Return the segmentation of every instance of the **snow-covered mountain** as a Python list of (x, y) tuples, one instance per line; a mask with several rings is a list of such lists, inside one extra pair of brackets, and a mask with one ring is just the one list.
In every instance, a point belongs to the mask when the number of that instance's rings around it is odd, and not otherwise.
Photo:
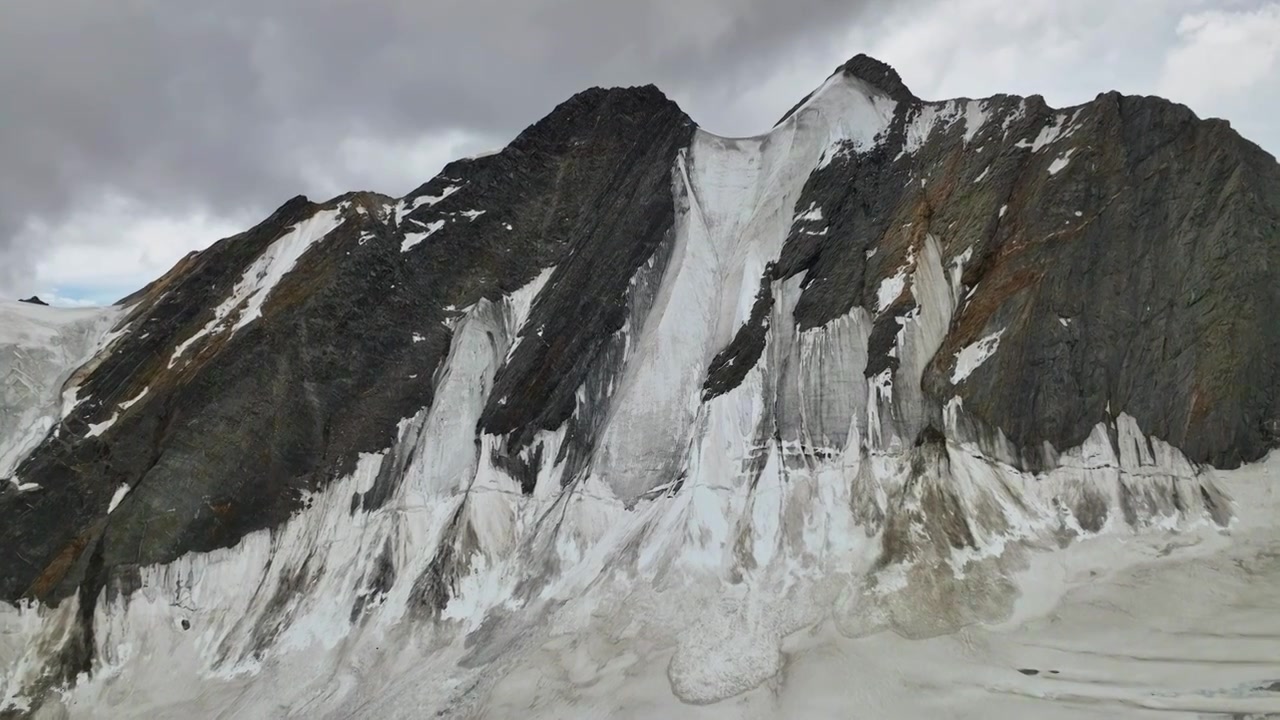
[(883, 63), (858, 55), (762, 136), (726, 139), (703, 131), (655, 88), (592, 89), (571, 98), (495, 155), (458, 161), (403, 199), (356, 192), (319, 204), (295, 197), (253, 229), (215, 244), (111, 309), (75, 310), (0, 304), (0, 594), (0, 717), (1073, 717), (1280, 711), (1280, 629), (1272, 618), (1279, 582), (1275, 447), (1280, 438), (1280, 165), (1217, 121), (1161, 99), (1105, 94), (1082, 106), (1054, 110), (1036, 96), (922, 102)]

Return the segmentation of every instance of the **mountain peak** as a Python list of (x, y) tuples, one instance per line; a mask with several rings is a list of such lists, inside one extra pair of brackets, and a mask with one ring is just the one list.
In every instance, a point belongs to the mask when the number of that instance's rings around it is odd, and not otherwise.
[[(1232, 470), (1280, 447), (1280, 165), (1227, 130), (1169, 102), (1119, 96), (1056, 110), (1035, 95), (920, 101), (888, 64), (860, 54), (843, 63), (776, 131), (741, 139), (703, 132), (656, 87), (592, 88), (567, 99), (494, 156), (455, 162), (403, 198), (356, 192), (316, 204), (299, 195), (256, 226), (203, 250), (113, 308), (47, 311), (0, 303), (0, 551), (0, 716), (203, 715), (229, 708), (248, 716), (499, 716), (536, 702), (530, 718), (580, 715), (604, 697), (624, 714), (636, 703), (666, 716), (726, 700), (714, 713), (778, 713), (812, 716), (863, 697), (844, 680), (866, 671), (783, 646), (792, 628), (835, 628), (838, 643), (865, 635), (937, 638), (1023, 613), (1022, 593), (1045, 599), (1044, 576), (1024, 569), (1087, 538), (1086, 560), (1123, 548), (1140, 567), (1177, 532), (1266, 539), (1280, 502), (1254, 507), (1273, 465)], [(1222, 677), (1233, 703), (1256, 676)], [(913, 695), (930, 668), (890, 692)], [(936, 702), (886, 712), (924, 717)], [(1169, 641), (1156, 639), (1128, 654), (1160, 653)], [(1233, 584), (1256, 580), (1226, 561)], [(1019, 695), (1018, 717), (1040, 713)], [(1178, 583), (1194, 576), (1174, 557)]]
[(904, 83), (895, 69), (888, 64), (865, 54), (859, 53), (839, 67), (837, 71), (856, 77), (883, 91), (896, 100), (903, 102), (915, 102), (919, 100)]

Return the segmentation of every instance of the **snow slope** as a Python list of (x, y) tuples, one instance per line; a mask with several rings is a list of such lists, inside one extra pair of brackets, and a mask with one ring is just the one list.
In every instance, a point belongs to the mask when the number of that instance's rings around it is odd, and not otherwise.
[(0, 480), (7, 479), (15, 485), (23, 484), (13, 474), (19, 462), (77, 403), (86, 400), (77, 396), (72, 373), (112, 340), (108, 332), (121, 316), (120, 308), (58, 308), (3, 300), (0, 304)]

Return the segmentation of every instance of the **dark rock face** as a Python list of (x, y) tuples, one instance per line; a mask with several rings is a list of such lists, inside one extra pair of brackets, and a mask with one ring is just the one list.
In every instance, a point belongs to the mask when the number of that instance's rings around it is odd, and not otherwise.
[[(0, 492), (0, 544), (23, 551), (0, 554), (0, 596), (57, 600), (79, 591), (88, 599), (133, 568), (233, 544), (250, 531), (276, 526), (299, 508), (306, 493), (351, 470), (358, 454), (388, 448), (401, 421), (433, 403), (439, 367), (450, 350), (455, 309), (509, 294), (551, 269), (514, 349), (499, 368), (477, 431), (497, 437), (494, 461), (531, 492), (543, 448), (527, 452), (537, 432), (565, 427), (570, 479), (590, 456), (625, 356), (617, 331), (644, 313), (673, 258), (672, 168), (695, 134), (694, 124), (656, 88), (582, 92), (533, 125), (496, 156), (458, 161), (403, 199), (354, 192), (321, 205), (294, 197), (256, 227), (184, 259), (170, 273), (123, 301), (130, 309), (121, 334), (80, 385), (83, 401), (17, 470), (39, 493)], [(954, 395), (972, 415), (1029, 452), (1047, 442), (1060, 449), (1079, 444), (1097, 423), (1123, 412), (1197, 461), (1229, 466), (1258, 458), (1280, 441), (1280, 171), (1274, 159), (1218, 121), (1202, 121), (1166, 100), (1106, 94), (1079, 108), (1052, 111), (1040, 99), (999, 96), (982, 101), (980, 125), (956, 119), (968, 102), (924, 103), (887, 66), (861, 55), (840, 68), (898, 103), (895, 116), (873, 149), (838, 154), (811, 174), (795, 207), (820, 208), (826, 231), (819, 235), (797, 222), (777, 259), (766, 268), (750, 317), (705, 370), (704, 401), (737, 388), (766, 347), (774, 283), (804, 277), (794, 314), (800, 328), (820, 328), (859, 306), (874, 312), (865, 376), (896, 369), (897, 320), (916, 309), (909, 292), (878, 310), (878, 288), (937, 238), (946, 267), (959, 263), (967, 292), (922, 383), (934, 420)], [(266, 297), (261, 318), (200, 336), (253, 263), (294, 227), (323, 211), (335, 212), (341, 224), (306, 250)], [(999, 330), (1001, 350), (962, 382), (952, 383), (958, 351)], [(453, 566), (443, 557), (438, 576), (422, 581), (424, 604), (438, 609)], [(395, 478), (385, 477), (352, 507), (375, 508)], [(120, 416), (103, 435), (89, 436), (88, 426)], [(107, 509), (121, 484), (132, 489), (115, 510)], [(592, 411), (574, 413), (579, 391)]]
[(741, 327), (730, 344), (717, 354), (710, 364), (704, 384), (703, 399), (709, 400), (739, 385), (759, 359), (765, 347), (769, 316), (776, 302), (769, 286), (775, 279), (775, 265), (769, 264), (763, 274), (759, 290), (748, 321)]
[[(947, 264), (969, 251), (963, 282), (971, 290), (923, 382), (938, 407), (958, 393), (966, 409), (999, 429), (1028, 452), (1047, 442), (1060, 449), (1080, 444), (1096, 423), (1124, 412), (1137, 418), (1145, 432), (1179, 446), (1192, 460), (1229, 468), (1260, 457), (1280, 439), (1280, 324), (1271, 320), (1280, 309), (1280, 289), (1274, 274), (1280, 260), (1280, 170), (1272, 157), (1218, 121), (1201, 121), (1184, 107), (1164, 100), (1106, 94), (1083, 106), (1054, 112), (1039, 100), (998, 96), (983, 102), (988, 119), (966, 143), (964, 120), (934, 131), (919, 148), (905, 153), (907, 128), (896, 120), (884, 142), (870, 153), (842, 158), (813, 174), (798, 207), (817, 203), (838, 243), (794, 232), (779, 262), (784, 276), (807, 271), (796, 317), (803, 326), (821, 326), (856, 306), (873, 307), (877, 282), (893, 274), (931, 233), (943, 243)], [(958, 388), (949, 381), (958, 350), (1001, 328), (1001, 351)], [(887, 351), (899, 317), (912, 308), (906, 298), (876, 319), (868, 377), (895, 365)], [(915, 101), (900, 115), (915, 118), (937, 109)], [(902, 97), (894, 74), (877, 82)], [(1037, 139), (1057, 138), (1037, 149)]]
[[(687, 117), (655, 88), (586, 91), (565, 102), (495, 156), (456, 162), (401, 201), (366, 193), (347, 194), (321, 206), (295, 197), (255, 228), (186, 258), (168, 274), (122, 302), (132, 304), (123, 335), (80, 387), (85, 400), (18, 469), (19, 475), (41, 485), (41, 493), (0, 494), (3, 540), (24, 550), (0, 557), (0, 593), (6, 598), (62, 598), (82, 585), (101, 587), (105, 575), (231, 544), (250, 531), (276, 525), (299, 507), (303, 494), (350, 470), (357, 453), (387, 448), (401, 419), (432, 403), (434, 371), (450, 347), (449, 309), (511, 293), (551, 265), (561, 290), (540, 300), (534, 316), (545, 318), (547, 347), (524, 344), (499, 382), (521, 389), (516, 401), (485, 421), (507, 429), (551, 422), (563, 412), (564, 390), (599, 350), (601, 339), (621, 322), (617, 304), (636, 266), (647, 260), (672, 223), (669, 168), (694, 129)], [(174, 349), (214, 319), (214, 312), (255, 259), (290, 228), (322, 210), (337, 210), (342, 224), (309, 248), (270, 293), (260, 318), (235, 332), (217, 333), (195, 344), (171, 365)], [(147, 393), (102, 436), (87, 438), (88, 423), (100, 423), (146, 389)], [(407, 235), (436, 223), (439, 229), (403, 252)], [(122, 483), (132, 490), (108, 517), (108, 503)]]
[(28, 298), (20, 299), (19, 302), (43, 306), (48, 306), (48, 304), (35, 295)]

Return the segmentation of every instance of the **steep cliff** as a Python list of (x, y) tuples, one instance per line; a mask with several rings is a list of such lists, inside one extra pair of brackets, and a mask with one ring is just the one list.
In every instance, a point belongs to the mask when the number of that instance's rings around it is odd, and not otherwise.
[[(253, 229), (215, 244), (112, 308), (77, 314), (29, 306), (0, 313), (0, 477), (0, 594), (23, 607), (7, 619), (24, 646), (0, 647), (12, 711), (40, 707), (61, 686), (128, 688), (150, 703), (201, 708), (201, 695), (162, 687), (154, 664), (169, 662), (202, 682), (279, 695), (292, 711), (343, 713), (395, 694), (392, 668), (428, 654), (436, 693), (416, 700), (462, 716), (530, 653), (547, 625), (642, 632), (671, 648), (670, 687), (681, 700), (710, 703), (750, 689), (779, 672), (781, 638), (827, 614), (850, 637), (886, 629), (925, 638), (1009, 616), (1021, 592), (1013, 577), (1032, 553), (1099, 536), (1229, 524), (1237, 513), (1215, 472), (1260, 460), (1280, 439), (1280, 166), (1225, 125), (1162, 99), (1104, 94), (1081, 106), (1054, 110), (1036, 96), (923, 102), (887, 66), (859, 55), (762, 136), (728, 139), (704, 132), (654, 87), (587, 91), (568, 100), (494, 156), (458, 161), (402, 199), (356, 192), (319, 204), (295, 197)], [(326, 679), (346, 668), (384, 668), (368, 689), (332, 688)], [(328, 674), (299, 669), (298, 650), (331, 650)]]

